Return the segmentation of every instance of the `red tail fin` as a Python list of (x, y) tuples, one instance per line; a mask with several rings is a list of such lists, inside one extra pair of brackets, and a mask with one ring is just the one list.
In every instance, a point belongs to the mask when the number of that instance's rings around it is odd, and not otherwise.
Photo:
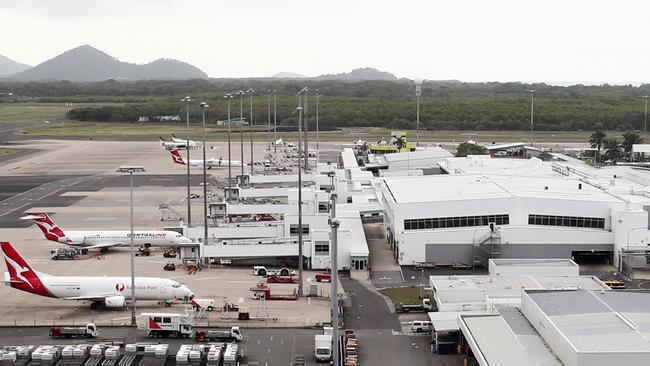
[(21, 219), (30, 219), (34, 221), (40, 228), (47, 239), (53, 241), (60, 242), (62, 238), (66, 238), (66, 236), (63, 232), (51, 219), (47, 213), (32, 212), (28, 212), (26, 216)]
[(185, 165), (185, 163), (182, 157), (177, 149), (171, 149), (170, 152), (172, 156), (174, 163)]
[(37, 274), (18, 253), (9, 242), (1, 242), (0, 245), (5, 257), (6, 264), (9, 274), (11, 287), (27, 292), (49, 297), (54, 297), (43, 284)]

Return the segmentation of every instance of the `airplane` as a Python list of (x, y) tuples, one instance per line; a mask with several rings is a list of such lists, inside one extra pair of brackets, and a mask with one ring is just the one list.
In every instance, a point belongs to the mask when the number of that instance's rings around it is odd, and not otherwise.
[[(171, 133), (171, 141), (177, 143), (187, 143), (187, 139), (181, 139), (176, 137), (174, 133)], [(190, 138), (189, 142), (190, 146), (194, 147), (197, 144), (192, 140)]]
[[(27, 212), (27, 216), (21, 217), (21, 219), (34, 221), (39, 227), (48, 240), (72, 246), (77, 246), (89, 249), (98, 249), (102, 252), (106, 252), (110, 247), (130, 245), (130, 230), (110, 230), (64, 231), (56, 225), (47, 213), (35, 212)], [(153, 246), (168, 247), (177, 246), (184, 244), (191, 243), (191, 240), (176, 232), (165, 230), (153, 230), (149, 231), (134, 231), (134, 245), (138, 246), (142, 245), (146, 247)]]
[[(214, 167), (228, 167), (228, 160), (219, 159), (213, 158), (207, 158), (206, 161), (206, 168), (210, 169)], [(169, 150), (172, 157), (173, 162), (182, 165), (187, 165), (185, 160), (177, 149)], [(190, 164), (188, 164), (192, 167), (196, 166), (201, 167), (203, 166), (203, 159), (189, 159)], [(241, 166), (241, 161), (231, 160), (231, 166)], [(244, 166), (248, 166), (245, 163)]]
[[(107, 308), (123, 308), (127, 301), (131, 302), (131, 277), (76, 276), (56, 276), (34, 271), (9, 242), (1, 242), (0, 246), (3, 251), (8, 272), (4, 272), (4, 283), (8, 286), (26, 292), (46, 297), (68, 300), (91, 301), (90, 309)], [(193, 293), (188, 287), (170, 279), (149, 277), (135, 277), (135, 297), (138, 301), (143, 300), (151, 300), (169, 302), (177, 299), (188, 300), (194, 297)]]
[[(167, 141), (161, 137), (159, 137), (160, 145), (166, 147), (164, 148), (168, 150), (175, 149), (186, 149), (187, 147), (187, 142), (188, 141), (184, 140), (175, 139), (180, 141)], [(190, 140), (189, 145), (190, 148), (196, 148), (196, 144), (194, 141)]]

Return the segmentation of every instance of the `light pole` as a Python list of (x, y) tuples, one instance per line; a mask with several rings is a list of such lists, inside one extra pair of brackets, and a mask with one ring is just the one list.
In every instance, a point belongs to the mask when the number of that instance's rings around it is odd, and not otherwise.
[(304, 130), (305, 140), (304, 145), (305, 143), (304, 150), (305, 158), (304, 165), (305, 173), (308, 173), (309, 163), (308, 140), (309, 134), (308, 136), (309, 131), (308, 124), (308, 96), (309, 88), (305, 86), (304, 91), (305, 102), (304, 105)]
[[(274, 141), (275, 139), (274, 146), (274, 153), (277, 154), (277, 90), (273, 90), (274, 100), (274, 118), (273, 116), (274, 122)], [(275, 158), (277, 159), (277, 155)]]
[(302, 186), (301, 167), (302, 143), (301, 139), (302, 129), (302, 116), (303, 108), (299, 107), (295, 109), (298, 113), (298, 184), (298, 242), (299, 246), (298, 251), (299, 285), (299, 296), (302, 297), (304, 293), (303, 290), (303, 236), (302, 227), (303, 229), (302, 220)]
[(204, 234), (204, 238), (203, 245), (207, 244), (208, 238), (208, 222), (207, 218), (208, 214), (207, 203), (207, 182), (206, 159), (206, 130), (205, 111), (209, 107), (208, 103), (204, 101), (200, 105), (202, 109), (202, 118), (203, 140), (203, 202)]
[(267, 90), (268, 95), (267, 106), (267, 122), (268, 142), (268, 150), (270, 154), (271, 148), (271, 95), (272, 91), (271, 90)]
[(231, 170), (232, 166), (231, 161), (232, 161), (231, 156), (231, 100), (233, 99), (233, 95), (230, 92), (223, 97), (227, 100), (227, 126), (228, 148), (228, 190), (227, 199), (230, 204), (231, 197)]
[(136, 306), (135, 283), (135, 267), (134, 260), (135, 256), (134, 245), (134, 233), (133, 210), (133, 173), (137, 173), (146, 172), (143, 166), (122, 166), (117, 169), (117, 172), (129, 174), (130, 200), (130, 242), (131, 256), (130, 260), (131, 274), (131, 325), (136, 325)]
[(529, 92), (531, 96), (531, 100), (530, 121), (530, 142), (531, 146), (533, 146), (533, 142), (534, 124), (534, 102), (535, 90), (529, 90)]
[(315, 97), (316, 95), (316, 149), (318, 152), (319, 148), (319, 100), (320, 94), (318, 88), (314, 91), (316, 92)]
[(190, 132), (189, 113), (190, 103), (192, 102), (192, 98), (189, 95), (180, 100), (186, 103), (186, 111), (187, 133), (186, 147), (187, 155), (187, 190), (187, 226), (191, 228), (191, 210), (190, 187), (191, 176), (190, 173)]
[(421, 88), (423, 81), (423, 79), (419, 78), (414, 79), (415, 84), (416, 104), (416, 146), (419, 146), (419, 141), (420, 121), (420, 104), (421, 92)]
[(644, 94), (643, 99), (645, 99), (645, 116), (643, 124), (643, 133), (647, 133), (648, 131), (648, 98), (650, 98), (650, 95), (645, 95)]
[(250, 149), (250, 155), (251, 153), (250, 160), (250, 170), (251, 176), (253, 175), (254, 167), (253, 145), (253, 97), (254, 91), (251, 87), (247, 91), (250, 95)]
[(337, 194), (332, 192), (331, 197), (331, 217), (329, 222), (331, 229), (330, 264), (331, 270), (331, 315), (333, 347), (332, 357), (334, 366), (339, 366), (339, 334), (338, 327), (339, 329), (338, 298), (338, 289), (337, 284), (338, 280), (337, 249), (337, 234), (340, 223), (336, 216), (336, 204)]
[(241, 90), (235, 95), (238, 95), (240, 99), (240, 143), (241, 165), (241, 178), (243, 183), (244, 169), (244, 165), (243, 144), (243, 126), (244, 122), (243, 113), (243, 97), (245, 93)]

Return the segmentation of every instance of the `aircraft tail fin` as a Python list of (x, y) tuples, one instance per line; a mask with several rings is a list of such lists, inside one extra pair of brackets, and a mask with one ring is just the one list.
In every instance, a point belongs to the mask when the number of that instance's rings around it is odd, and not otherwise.
[(37, 212), (27, 212), (27, 216), (21, 217), (21, 219), (34, 221), (39, 227), (47, 239), (52, 241), (61, 242), (61, 238), (67, 238), (62, 229), (57, 226), (49, 216), (47, 213)]
[(48, 297), (53, 297), (52, 295), (42, 283), (37, 272), (35, 272), (13, 247), (10, 242), (1, 242), (0, 246), (4, 255), (9, 277), (9, 285), (14, 288), (24, 291)]
[(174, 163), (185, 165), (185, 162), (180, 154), (179, 150), (175, 149), (171, 149), (170, 152)]

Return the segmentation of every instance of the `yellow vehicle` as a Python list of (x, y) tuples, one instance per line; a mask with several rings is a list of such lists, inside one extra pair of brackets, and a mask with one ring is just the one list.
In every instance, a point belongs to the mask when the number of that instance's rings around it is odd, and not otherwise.
[(619, 280), (604, 280), (603, 283), (604, 283), (609, 287), (612, 289), (625, 289), (626, 287), (625, 283), (623, 281)]

